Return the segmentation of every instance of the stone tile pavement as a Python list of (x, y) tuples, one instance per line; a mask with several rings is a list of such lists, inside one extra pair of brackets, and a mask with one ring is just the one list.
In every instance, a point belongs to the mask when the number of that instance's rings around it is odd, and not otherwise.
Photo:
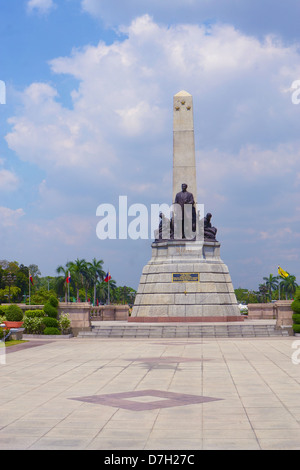
[(295, 337), (264, 337), (260, 338), (137, 338), (82, 339), (31, 340), (27, 347), (6, 348), (0, 362), (0, 449), (57, 450), (63, 449), (72, 450), (249, 450), (300, 449), (300, 353), (300, 345)]

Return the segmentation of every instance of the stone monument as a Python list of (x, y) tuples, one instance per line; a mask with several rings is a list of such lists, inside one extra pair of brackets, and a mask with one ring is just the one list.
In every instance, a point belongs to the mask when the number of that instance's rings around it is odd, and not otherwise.
[(242, 319), (227, 266), (223, 262), (220, 257), (220, 242), (216, 240), (217, 229), (211, 224), (212, 214), (208, 213), (204, 216), (204, 206), (197, 204), (197, 192), (192, 94), (182, 91), (174, 96), (173, 105), (173, 190), (171, 214), (169, 218), (161, 212), (159, 226), (152, 247), (152, 257), (143, 270), (131, 316), (129, 322), (214, 322), (241, 321)]

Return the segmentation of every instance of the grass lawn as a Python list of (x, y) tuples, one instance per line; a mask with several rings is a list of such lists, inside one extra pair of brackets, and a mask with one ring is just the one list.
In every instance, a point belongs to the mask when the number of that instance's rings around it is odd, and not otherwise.
[(10, 340), (5, 342), (5, 346), (8, 347), (23, 343), (27, 343), (29, 341), (23, 340)]

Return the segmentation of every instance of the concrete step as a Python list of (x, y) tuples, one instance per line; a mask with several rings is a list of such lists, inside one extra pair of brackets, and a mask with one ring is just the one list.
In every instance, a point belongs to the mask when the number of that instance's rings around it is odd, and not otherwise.
[(126, 323), (122, 325), (117, 324), (115, 325), (111, 324), (107, 325), (105, 323), (92, 326), (91, 331), (79, 332), (78, 337), (83, 338), (143, 338), (198, 338), (213, 337), (217, 338), (262, 337), (276, 337), (289, 336), (287, 329), (275, 329), (274, 325), (265, 324), (257, 325), (246, 325), (242, 324), (236, 325), (232, 324), (220, 325), (216, 324), (210, 325), (198, 325), (176, 324), (168, 325), (136, 324), (134, 325)]

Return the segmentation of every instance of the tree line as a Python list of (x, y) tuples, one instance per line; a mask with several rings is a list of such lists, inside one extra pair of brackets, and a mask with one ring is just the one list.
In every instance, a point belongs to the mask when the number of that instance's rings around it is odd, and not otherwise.
[(272, 274), (268, 274), (270, 275), (262, 278), (264, 282), (259, 285), (257, 290), (250, 290), (242, 288), (235, 289), (235, 292), (238, 302), (245, 303), (263, 303), (270, 302), (278, 300), (284, 300), (293, 299), (298, 285), (296, 281), (296, 277), (294, 275), (288, 274), (288, 276), (283, 278), (279, 275), (276, 276)]
[(110, 303), (127, 304), (132, 305), (134, 302), (136, 291), (132, 288), (128, 286), (118, 286), (115, 280), (111, 278), (109, 283), (105, 282), (106, 273), (103, 268), (104, 261), (94, 258), (91, 262), (78, 258), (74, 261), (67, 262), (66, 265), (59, 265), (56, 270), (57, 276), (41, 276), (41, 273), (37, 265), (33, 264), (26, 266), (15, 261), (0, 260), (0, 303), (29, 303), (29, 294), (31, 305), (38, 304), (43, 304), (48, 300), (49, 296), (54, 295), (61, 301), (82, 302), (89, 302), (95, 305), (107, 304), (109, 295)]
[[(126, 286), (118, 286), (113, 277), (109, 281), (109, 285), (105, 281), (106, 273), (103, 268), (104, 261), (94, 258), (91, 262), (78, 258), (74, 261), (70, 261), (64, 265), (59, 265), (56, 270), (58, 276), (48, 276), (42, 277), (38, 266), (34, 264), (26, 266), (15, 261), (0, 260), (0, 303), (28, 303), (30, 290), (30, 304), (43, 304), (48, 300), (49, 296), (54, 295), (61, 301), (89, 302), (95, 305), (107, 304), (108, 296), (111, 303), (133, 305), (136, 293), (133, 288)], [(292, 299), (298, 286), (295, 275), (289, 275), (284, 278), (271, 274), (263, 279), (264, 283), (259, 284), (257, 291), (239, 287), (235, 292), (238, 302), (247, 304), (252, 303), (270, 302), (280, 299)], [(66, 282), (70, 273), (70, 283)], [(34, 284), (30, 283), (30, 274)]]

